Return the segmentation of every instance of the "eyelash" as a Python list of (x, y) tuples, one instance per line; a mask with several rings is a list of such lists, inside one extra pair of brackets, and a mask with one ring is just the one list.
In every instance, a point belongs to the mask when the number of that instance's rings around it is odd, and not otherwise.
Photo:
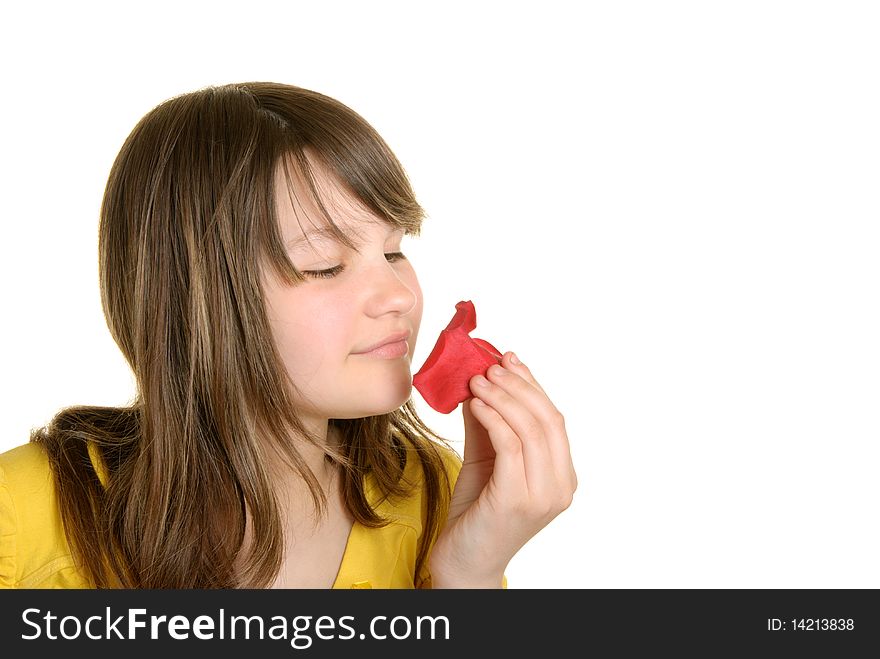
[[(343, 271), (344, 267), (342, 264), (329, 269), (317, 271), (302, 271), (303, 274), (311, 277), (328, 279), (334, 277)], [(408, 258), (401, 252), (385, 253), (386, 260), (392, 263)]]

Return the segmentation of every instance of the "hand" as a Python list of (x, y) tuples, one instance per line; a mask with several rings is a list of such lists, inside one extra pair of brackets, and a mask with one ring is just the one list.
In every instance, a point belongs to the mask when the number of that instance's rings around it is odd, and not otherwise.
[(500, 587), (504, 571), (511, 558), (526, 542), (571, 504), (577, 482), (563, 417), (524, 364), (513, 362), (513, 353), (507, 352), (499, 364), (488, 369), (488, 380), (479, 374), (470, 379), (469, 386), (474, 396), (462, 404), (465, 432), (463, 464), (455, 486), (446, 523), (432, 550), (430, 566), (434, 588), (453, 587)]

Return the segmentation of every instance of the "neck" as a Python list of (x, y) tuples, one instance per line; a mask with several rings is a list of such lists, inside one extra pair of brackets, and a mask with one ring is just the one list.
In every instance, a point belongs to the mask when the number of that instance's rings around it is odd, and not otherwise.
[[(334, 463), (326, 459), (327, 448), (339, 446), (339, 432), (330, 426), (328, 419), (302, 419), (313, 436), (324, 438), (324, 443), (316, 445), (300, 437), (292, 437), (290, 441), (316, 479), (323, 492), (329, 496), (338, 488), (338, 468)], [(284, 510), (300, 516), (312, 506), (312, 500), (306, 480), (272, 447), (267, 447), (268, 468), (279, 503)]]

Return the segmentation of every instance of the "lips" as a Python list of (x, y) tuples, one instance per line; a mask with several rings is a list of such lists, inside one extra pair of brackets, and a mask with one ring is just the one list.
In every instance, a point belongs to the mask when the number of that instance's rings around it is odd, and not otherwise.
[(460, 403), (472, 397), (468, 384), (473, 375), (485, 374), (489, 367), (501, 361), (502, 353), (487, 341), (468, 336), (476, 327), (476, 313), (472, 301), (461, 301), (456, 304), (456, 312), (447, 326), (441, 333), (432, 351), (423, 365), (413, 378), (413, 385), (432, 408), (444, 414), (452, 412)]
[(412, 333), (408, 331), (402, 331), (390, 335), (369, 347), (355, 353), (356, 354), (362, 354), (370, 352), (384, 345), (399, 342), (408, 339)]

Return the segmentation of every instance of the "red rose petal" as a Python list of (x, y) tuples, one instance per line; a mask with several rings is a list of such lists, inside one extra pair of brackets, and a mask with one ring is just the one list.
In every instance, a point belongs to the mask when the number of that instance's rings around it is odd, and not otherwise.
[(448, 325), (441, 333), (432, 351), (422, 367), (413, 378), (413, 385), (432, 408), (441, 413), (450, 413), (462, 402), (472, 397), (468, 384), (470, 379), (477, 374), (485, 374), (490, 365), (501, 362), (502, 353), (487, 341), (469, 336), (469, 332), (476, 328), (476, 314), (472, 301), (461, 301), (456, 304), (456, 312)]

